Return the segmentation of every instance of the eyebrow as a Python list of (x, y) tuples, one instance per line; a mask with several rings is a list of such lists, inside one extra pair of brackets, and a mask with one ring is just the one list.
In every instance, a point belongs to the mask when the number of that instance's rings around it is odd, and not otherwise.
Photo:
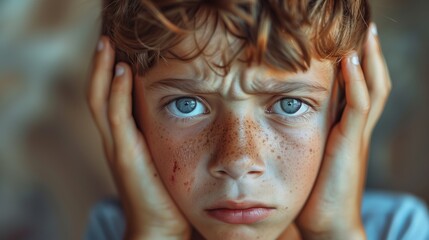
[[(274, 94), (287, 93), (299, 91), (306, 92), (323, 92), (327, 93), (328, 89), (321, 85), (317, 83), (310, 83), (299, 81), (283, 81), (276, 79), (268, 79), (266, 80), (257, 80), (251, 83), (250, 87), (249, 92), (260, 94)], [(185, 79), (175, 78), (166, 78), (154, 82), (149, 85), (149, 89), (162, 89), (166, 88), (168, 89), (172, 88), (180, 90), (184, 92), (188, 92), (204, 94), (211, 94), (216, 92), (216, 90), (207, 86), (202, 86), (201, 82), (204, 80)]]
[(316, 82), (306, 82), (294, 80), (288, 81), (283, 81), (276, 79), (268, 79), (266, 80), (260, 80), (254, 81), (251, 85), (253, 91), (260, 93), (265, 93), (269, 94), (276, 93), (287, 93), (300, 91), (305, 92), (320, 92), (329, 93), (328, 89)]
[(192, 92), (204, 94), (213, 93), (215, 89), (209, 89), (206, 87), (201, 86), (201, 81), (191, 79), (169, 78), (165, 78), (167, 79), (162, 79), (154, 82), (150, 84), (148, 88), (151, 89), (156, 89), (173, 88), (186, 92)]

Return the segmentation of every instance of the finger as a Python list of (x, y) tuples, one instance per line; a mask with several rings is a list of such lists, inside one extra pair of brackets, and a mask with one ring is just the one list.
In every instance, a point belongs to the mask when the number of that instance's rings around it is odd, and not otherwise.
[(385, 105), (391, 90), (391, 82), (386, 63), (382, 53), (380, 43), (377, 36), (377, 30), (375, 25), (373, 22), (370, 26), (364, 50), (364, 55), (363, 68), (369, 91), (371, 104), (371, 110), (368, 117), (368, 122), (365, 131), (365, 136), (370, 137), (371, 133), (380, 117)]
[(359, 60), (356, 52), (353, 52), (346, 57), (341, 61), (345, 85), (346, 99), (346, 105), (339, 124), (339, 129), (342, 135), (350, 140), (351, 139), (360, 139), (361, 136), (366, 124), (368, 115), (370, 108), (370, 102), (368, 90)]
[[(108, 110), (109, 119), (115, 150), (115, 158), (112, 164), (114, 175), (115, 172), (127, 176), (116, 176), (121, 183), (119, 187), (123, 187), (127, 194), (138, 201), (134, 203), (136, 209), (140, 206), (152, 206), (159, 205), (161, 201), (170, 201), (169, 196), (157, 175), (157, 172), (153, 163), (144, 138), (136, 126), (132, 113), (132, 72), (129, 66), (124, 63), (118, 63), (115, 76), (112, 83)], [(145, 186), (143, 190), (141, 186)]]
[(97, 47), (97, 51), (94, 60), (94, 66), (87, 94), (87, 100), (93, 117), (103, 139), (105, 150), (110, 148), (112, 140), (111, 134), (109, 128), (107, 113), (107, 104), (112, 78), (112, 71), (114, 63), (114, 51), (108, 38), (102, 36)]
[[(128, 150), (130, 146), (135, 144), (139, 137), (138, 129), (136, 128), (132, 113), (132, 74), (128, 65), (124, 63), (117, 63), (115, 70), (115, 76), (112, 82), (108, 110), (109, 123), (113, 138), (115, 149), (120, 150), (116, 155), (118, 156), (121, 152), (128, 154), (127, 150)], [(129, 144), (134, 142), (134, 144)]]

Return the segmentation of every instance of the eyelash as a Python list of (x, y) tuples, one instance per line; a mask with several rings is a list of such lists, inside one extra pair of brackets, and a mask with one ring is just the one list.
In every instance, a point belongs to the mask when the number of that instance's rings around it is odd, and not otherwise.
[[(177, 123), (186, 123), (193, 120), (202, 117), (200, 116), (206, 115), (210, 113), (210, 109), (206, 106), (208, 105), (206, 101), (204, 101), (201, 97), (195, 96), (180, 96), (173, 98), (174, 99), (168, 101), (164, 104), (162, 104), (161, 108), (161, 112), (165, 113), (168, 119), (168, 120), (172, 120)], [(208, 109), (206, 113), (197, 115), (196, 116), (186, 117), (178, 117), (176, 116), (167, 109), (168, 105), (169, 105), (175, 101), (176, 101), (181, 98), (186, 98), (184, 97), (194, 98), (202, 104)]]
[[(283, 122), (290, 123), (288, 124), (293, 124), (305, 122), (308, 122), (315, 113), (317, 110), (314, 106), (314, 105), (309, 103), (309, 102), (297, 97), (285, 96), (280, 96), (275, 99), (272, 104), (270, 104), (268, 108), (264, 111), (268, 114), (276, 115), (274, 116), (279, 119)], [(304, 104), (308, 106), (308, 110), (302, 114), (298, 116), (286, 116), (279, 114), (274, 113), (272, 109), (276, 103), (284, 99), (294, 99), (298, 100)]]
[[(312, 116), (316, 111), (315, 107), (311, 104), (301, 98), (285, 96), (281, 96), (276, 98), (276, 100), (271, 104), (269, 106), (265, 111), (266, 114), (274, 115), (282, 121), (290, 124), (294, 124), (305, 121), (306, 122), (310, 120)], [(173, 120), (175, 122), (186, 123), (193, 120), (201, 117), (210, 113), (211, 112), (206, 101), (204, 101), (201, 97), (195, 96), (180, 96), (174, 98), (166, 103), (162, 105), (160, 110), (166, 114), (169, 120)], [(178, 117), (176, 116), (168, 110), (167, 111), (167, 106), (175, 101), (184, 97), (194, 98), (202, 104), (208, 109), (207, 113), (201, 114), (195, 116), (187, 117)], [(279, 114), (274, 113), (272, 110), (273, 107), (277, 102), (287, 98), (299, 100), (302, 104), (306, 104), (308, 106), (308, 110), (302, 114), (298, 116), (286, 116)]]

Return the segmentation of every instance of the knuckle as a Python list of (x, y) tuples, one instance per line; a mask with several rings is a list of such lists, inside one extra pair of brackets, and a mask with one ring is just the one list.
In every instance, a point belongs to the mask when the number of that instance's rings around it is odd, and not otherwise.
[(378, 99), (384, 100), (382, 99), (387, 99), (391, 92), (392, 88), (391, 84), (390, 82), (386, 82), (386, 83), (374, 85), (372, 90), (371, 91), (372, 98), (379, 100)]
[(98, 106), (98, 103), (92, 95), (87, 95), (86, 100), (87, 104), (92, 108)]
[(110, 125), (113, 127), (117, 127), (120, 126), (123, 121), (121, 116), (113, 111), (109, 111), (108, 117)]
[(377, 93), (379, 99), (383, 100), (387, 100), (387, 99), (389, 96), (391, 91), (391, 87), (390, 86), (386, 86), (382, 88), (381, 88), (377, 91), (378, 95)]
[(384, 100), (387, 100), (390, 95), (391, 91), (391, 89), (387, 89), (383, 92), (382, 97)]
[(390, 92), (392, 88), (392, 84), (389, 78), (385, 80), (385, 82), (382, 87), (385, 91)]
[(365, 115), (368, 115), (371, 109), (371, 104), (369, 100), (370, 99), (365, 99), (361, 101), (358, 107), (359, 112), (360, 112)]
[(103, 104), (101, 102), (94, 98), (89, 98), (87, 101), (89, 108), (91, 112), (96, 113), (102, 108)]
[(121, 81), (120, 77), (115, 77), (112, 81), (111, 90), (111, 94), (120, 94), (124, 93), (126, 89), (125, 88), (124, 84), (122, 82), (124, 81)]
[(390, 96), (390, 93), (386, 93), (386, 94), (382, 96), (382, 100), (385, 104), (387, 102)]
[(388, 95), (389, 97), (390, 91), (390, 90), (386, 88), (381, 88), (383, 89), (379, 89), (377, 92), (377, 98), (382, 99), (387, 99)]
[(390, 93), (392, 89), (392, 85), (390, 81), (389, 81), (386, 87), (387, 92)]

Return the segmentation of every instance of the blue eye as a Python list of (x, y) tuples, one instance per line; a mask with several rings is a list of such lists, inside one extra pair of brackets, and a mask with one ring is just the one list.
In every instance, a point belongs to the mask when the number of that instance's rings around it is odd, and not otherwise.
[(292, 98), (283, 98), (276, 102), (273, 106), (271, 112), (282, 115), (291, 116), (298, 116), (303, 114), (307, 112), (309, 108), (309, 105), (305, 104), (305, 103), (298, 99)]
[(179, 118), (183, 118), (192, 117), (207, 113), (207, 109), (203, 103), (196, 98), (192, 97), (183, 97), (175, 99), (169, 103), (166, 107), (169, 112)]

